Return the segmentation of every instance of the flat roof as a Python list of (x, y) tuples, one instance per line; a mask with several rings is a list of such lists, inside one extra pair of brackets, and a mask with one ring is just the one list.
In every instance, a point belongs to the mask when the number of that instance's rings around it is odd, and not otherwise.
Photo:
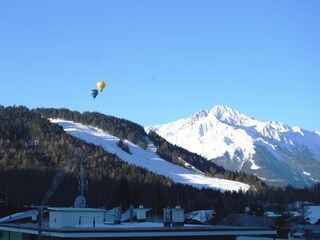
[(49, 207), (48, 210), (51, 211), (68, 212), (105, 212), (107, 211), (103, 209), (89, 208), (76, 208), (70, 207), (68, 208), (64, 207), (58, 208), (60, 207)]
[[(245, 235), (249, 236), (266, 235), (274, 235), (277, 233), (276, 229), (255, 227), (237, 227), (225, 226), (191, 225), (187, 224), (182, 227), (164, 227), (162, 223), (145, 222), (143, 223), (129, 223), (113, 224), (109, 223), (103, 224), (96, 224), (94, 228), (91, 224), (85, 225), (61, 228), (62, 229), (49, 228), (46, 224), (42, 228), (42, 235), (61, 238), (102, 238), (104, 239), (120, 237), (126, 238), (139, 237), (162, 237), (195, 236), (193, 237), (202, 236), (240, 236)], [(38, 224), (27, 223), (25, 224), (0, 224), (0, 230), (38, 235), (39, 231)]]

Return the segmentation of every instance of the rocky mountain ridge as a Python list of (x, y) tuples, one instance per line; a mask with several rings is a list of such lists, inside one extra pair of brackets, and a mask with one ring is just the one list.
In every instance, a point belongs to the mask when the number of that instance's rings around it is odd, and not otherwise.
[(320, 135), (318, 131), (311, 132), (297, 127), (291, 127), (283, 123), (274, 121), (267, 122), (263, 122), (251, 117), (249, 117), (229, 107), (219, 105), (209, 110), (203, 110), (185, 119), (181, 119), (175, 122), (161, 125), (146, 127), (147, 131), (154, 131), (168, 141), (181, 147), (205, 157), (209, 160), (229, 170), (236, 171), (243, 171), (249, 173), (253, 173), (270, 184), (275, 185), (285, 185), (289, 184), (300, 187), (309, 186), (320, 180)]

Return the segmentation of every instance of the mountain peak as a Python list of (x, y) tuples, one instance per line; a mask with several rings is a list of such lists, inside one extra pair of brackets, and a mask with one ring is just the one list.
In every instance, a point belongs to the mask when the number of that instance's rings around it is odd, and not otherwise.
[(215, 114), (218, 119), (219, 117), (219, 119), (224, 117), (228, 115), (228, 116), (232, 116), (241, 115), (241, 113), (240, 113), (234, 109), (230, 107), (221, 105), (217, 105), (213, 107), (210, 111), (210, 112)]
[(250, 125), (251, 126), (255, 124), (256, 122), (256, 120), (243, 114), (242, 114), (236, 110), (227, 106), (219, 105), (217, 105), (211, 109), (210, 112), (210, 113), (214, 114), (219, 121), (232, 125), (239, 125), (246, 126)]
[(228, 170), (252, 173), (272, 184), (289, 184), (302, 187), (313, 184), (315, 182), (320, 180), (320, 131), (310, 132), (297, 127), (293, 128), (283, 123), (274, 121), (262, 122), (247, 116), (230, 107), (217, 105), (209, 111), (205, 110), (199, 112), (186, 119), (178, 120), (180, 121), (157, 126), (154, 130), (161, 136), (171, 143), (187, 149), (200, 155), (203, 156)]

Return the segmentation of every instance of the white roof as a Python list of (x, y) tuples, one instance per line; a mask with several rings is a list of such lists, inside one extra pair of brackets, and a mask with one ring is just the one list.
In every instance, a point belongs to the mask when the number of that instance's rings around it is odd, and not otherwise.
[(31, 217), (34, 213), (34, 210), (27, 210), (29, 211), (15, 213), (7, 216), (0, 219), (0, 223), (4, 223), (18, 220), (27, 218)]
[(48, 208), (50, 212), (51, 211), (68, 212), (106, 212), (106, 210), (93, 208), (75, 208), (71, 207), (67, 208), (60, 207), (62, 208), (55, 207), (51, 207), (53, 208)]

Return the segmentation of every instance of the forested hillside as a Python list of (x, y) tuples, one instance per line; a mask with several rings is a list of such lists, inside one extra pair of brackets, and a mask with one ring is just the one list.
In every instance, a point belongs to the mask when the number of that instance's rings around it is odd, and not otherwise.
[(180, 147), (171, 144), (153, 132), (146, 133), (143, 127), (137, 124), (127, 120), (105, 115), (95, 112), (85, 112), (82, 114), (76, 111), (71, 111), (67, 109), (38, 108), (35, 111), (43, 116), (47, 118), (59, 118), (76, 122), (100, 128), (121, 139), (126, 139), (133, 143), (145, 148), (149, 139), (154, 143), (157, 148), (157, 153), (166, 160), (185, 167), (185, 162), (195, 167), (199, 170), (210, 176), (239, 181), (250, 184), (250, 185), (259, 186), (263, 185), (262, 181), (252, 174), (247, 174), (240, 172), (237, 173), (225, 170), (211, 161), (208, 161), (204, 158), (196, 154), (190, 152)]
[[(163, 207), (179, 203), (188, 210), (205, 208), (214, 209), (223, 198), (231, 195), (231, 193), (222, 193), (212, 190), (199, 190), (193, 187), (175, 184), (169, 179), (154, 174), (144, 169), (127, 164), (114, 155), (106, 152), (101, 148), (84, 142), (65, 133), (61, 127), (50, 122), (44, 114), (40, 114), (38, 110), (32, 111), (24, 107), (0, 107), (0, 198), (4, 199), (6, 194), (9, 203), (22, 206), (32, 204), (44, 204), (64, 206), (72, 206), (74, 198), (78, 195), (78, 173), (80, 160), (87, 168), (87, 173), (89, 181), (89, 190), (86, 194), (88, 205), (94, 207), (103, 206), (110, 208), (120, 204), (125, 208), (131, 203), (135, 205), (144, 204), (161, 212)], [(127, 130), (135, 127), (139, 130), (139, 126), (129, 122), (123, 123), (123, 130), (118, 126), (112, 126), (118, 134), (123, 134), (124, 139), (131, 137), (137, 142), (143, 143), (143, 135), (139, 135), (139, 131), (135, 134)], [(241, 194), (233, 193), (233, 199), (241, 196)], [(114, 117), (109, 118), (121, 122)], [(233, 206), (239, 210), (241, 206)], [(145, 131), (140, 127), (140, 132)], [(183, 198), (183, 204), (179, 200)], [(52, 184), (56, 185), (53, 189)]]
[(19, 206), (42, 203), (53, 206), (71, 206), (76, 196), (79, 195), (78, 186), (79, 163), (82, 162), (86, 166), (89, 183), (89, 190), (86, 194), (87, 202), (90, 207), (102, 207), (111, 208), (120, 204), (125, 208), (130, 204), (138, 205), (143, 204), (161, 213), (163, 207), (181, 204), (187, 211), (199, 209), (214, 209), (217, 213), (218, 219), (223, 217), (232, 212), (243, 212), (246, 206), (250, 206), (254, 209), (263, 207), (266, 203), (275, 202), (288, 203), (299, 200), (303, 200), (320, 203), (320, 184), (308, 189), (296, 189), (290, 186), (285, 188), (266, 187), (258, 181), (254, 177), (243, 175), (246, 181), (250, 180), (256, 184), (256, 188), (245, 193), (241, 192), (222, 192), (206, 189), (201, 190), (191, 187), (173, 183), (170, 179), (159, 176), (141, 168), (126, 164), (115, 155), (105, 152), (101, 147), (86, 143), (65, 133), (61, 127), (50, 122), (47, 118), (62, 118), (100, 127), (121, 138), (125, 138), (144, 147), (149, 138), (156, 144), (160, 155), (171, 161), (182, 164), (188, 162), (203, 171), (205, 167), (210, 167), (206, 174), (217, 175), (238, 179), (243, 174), (227, 172), (214, 166), (207, 166), (201, 157), (189, 153), (166, 142), (161, 138), (153, 133), (146, 134), (141, 126), (126, 120), (104, 115), (97, 113), (83, 113), (75, 112), (64, 109), (40, 109), (30, 110), (24, 107), (0, 107), (0, 199), (8, 204)]
[[(113, 194), (120, 183), (129, 182), (133, 188), (152, 189), (147, 185), (158, 184), (163, 187), (169, 186), (173, 183), (169, 180), (151, 173), (143, 169), (131, 166), (123, 162), (114, 155), (107, 153), (100, 148), (72, 137), (64, 132), (62, 128), (55, 124), (50, 123), (47, 119), (38, 114), (23, 107), (9, 107), (7, 108), (1, 108), (0, 114), (0, 169), (1, 173), (0, 178), (0, 189), (6, 190), (15, 202), (22, 204), (40, 204), (47, 190), (51, 191), (50, 187), (56, 173), (64, 173), (59, 175), (58, 184), (61, 179), (61, 185), (57, 188), (58, 192), (49, 199), (49, 203), (65, 205), (72, 205), (74, 199), (77, 195), (77, 186), (78, 164), (82, 161), (87, 166), (88, 177), (90, 180), (90, 187), (87, 195), (89, 204), (98, 205), (112, 204), (119, 201), (117, 194)], [(135, 203), (140, 202), (140, 199), (133, 199)], [(139, 194), (132, 194), (132, 197), (137, 197)], [(123, 189), (119, 192), (127, 193)]]

